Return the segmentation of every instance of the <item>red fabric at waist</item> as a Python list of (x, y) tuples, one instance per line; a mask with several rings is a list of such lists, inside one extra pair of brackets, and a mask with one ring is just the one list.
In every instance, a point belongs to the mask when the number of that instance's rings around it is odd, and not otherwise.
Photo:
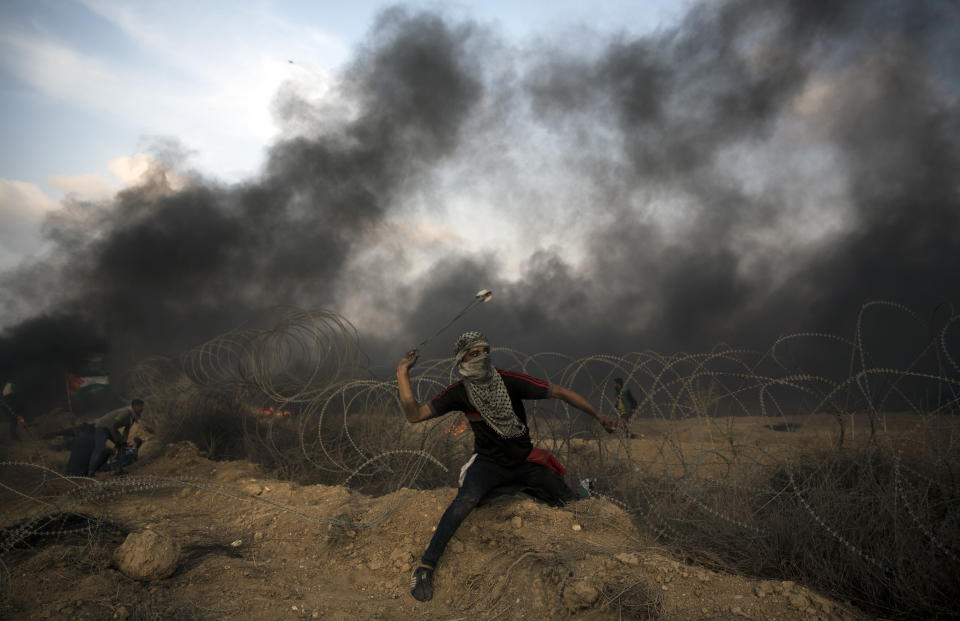
[(552, 453), (542, 449), (534, 447), (528, 455), (526, 461), (538, 464), (551, 470), (562, 476), (566, 473), (566, 469)]

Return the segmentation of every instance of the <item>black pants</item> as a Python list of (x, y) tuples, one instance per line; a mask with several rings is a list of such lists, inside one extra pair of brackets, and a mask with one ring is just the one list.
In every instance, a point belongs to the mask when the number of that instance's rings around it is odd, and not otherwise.
[(78, 435), (70, 441), (70, 454), (65, 473), (70, 476), (86, 476), (89, 471), (91, 459), (95, 445), (95, 437), (93, 433), (87, 433)]
[(110, 432), (106, 427), (95, 427), (94, 438), (94, 447), (90, 458), (89, 465), (88, 476), (93, 476), (106, 462), (110, 455), (109, 451), (106, 447), (106, 441), (110, 436)]
[(0, 416), (4, 416), (8, 418), (10, 440), (19, 440), (19, 409), (13, 396), (3, 397), (3, 401), (0, 405)]
[(443, 514), (430, 543), (422, 559), (422, 563), (435, 567), (445, 548), (461, 523), (474, 508), (491, 492), (505, 486), (512, 486), (514, 491), (528, 491), (536, 497), (555, 505), (562, 505), (567, 501), (579, 497), (565, 483), (560, 475), (545, 467), (535, 463), (527, 462), (512, 468), (504, 467), (479, 455), (467, 470), (466, 475), (456, 497)]

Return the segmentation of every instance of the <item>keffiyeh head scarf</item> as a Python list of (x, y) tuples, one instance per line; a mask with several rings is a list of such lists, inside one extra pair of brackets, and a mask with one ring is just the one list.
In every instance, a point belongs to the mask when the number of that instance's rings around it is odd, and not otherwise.
[(513, 438), (521, 436), (526, 432), (526, 428), (513, 410), (508, 392), (502, 378), (493, 367), (489, 354), (482, 355), (469, 361), (464, 360), (468, 350), (477, 347), (489, 347), (489, 342), (483, 334), (477, 331), (467, 331), (457, 339), (455, 350), (455, 364), (459, 373), (463, 376), (468, 399), (484, 420), (502, 437)]

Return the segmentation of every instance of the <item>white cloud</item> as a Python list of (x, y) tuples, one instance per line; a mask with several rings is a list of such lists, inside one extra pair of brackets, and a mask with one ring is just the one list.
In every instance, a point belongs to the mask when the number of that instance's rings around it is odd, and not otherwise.
[[(144, 176), (151, 171), (163, 166), (157, 160), (149, 155), (140, 153), (130, 156), (117, 158), (109, 162), (108, 168), (115, 176), (121, 180), (126, 187), (138, 185), (144, 181)], [(173, 174), (165, 170), (165, 174)]]
[(152, 115), (169, 107), (178, 98), (156, 84), (146, 89), (143, 83), (137, 84), (133, 68), (116, 62), (108, 64), (100, 59), (83, 54), (59, 42), (52, 41), (5, 29), (0, 31), (0, 50), (2, 54), (2, 64), (19, 78), (43, 93), (97, 111), (110, 113), (116, 119), (134, 120), (143, 116), (143, 110), (150, 110)]
[(115, 194), (117, 190), (116, 186), (101, 175), (93, 174), (78, 174), (76, 175), (51, 175), (46, 178), (46, 182), (52, 187), (66, 195), (70, 195), (80, 199), (101, 201), (108, 199)]
[(130, 187), (139, 185), (148, 181), (150, 176), (158, 173), (162, 174), (170, 191), (175, 192), (184, 188), (192, 182), (190, 178), (171, 169), (155, 158), (146, 154), (140, 153), (132, 156), (114, 159), (108, 165), (109, 170), (122, 181), (123, 187)]
[(152, 166), (156, 165), (156, 161), (148, 155), (144, 154), (137, 154), (132, 156), (118, 158), (111, 161), (108, 165), (108, 169), (128, 186), (135, 185), (140, 182), (141, 178), (149, 171)]
[[(74, 199), (96, 201), (108, 201), (123, 189), (143, 184), (148, 181), (148, 174), (162, 172), (170, 189), (177, 191), (187, 186), (190, 181), (188, 177), (171, 170), (153, 156), (143, 153), (115, 158), (107, 164), (108, 175), (97, 173), (84, 173), (71, 175), (57, 174), (46, 177), (45, 181), (63, 196), (68, 196)], [(25, 182), (12, 182), (22, 184)]]
[[(229, 7), (228, 13), (212, 8), (209, 13), (193, 3), (153, 5), (133, 5), (113, 0), (85, 0), (85, 5), (118, 28), (129, 38), (183, 79), (190, 89), (176, 105), (184, 121), (172, 134), (184, 137), (187, 143), (198, 148), (203, 160), (209, 146), (197, 144), (191, 136), (212, 132), (222, 142), (227, 136), (246, 138), (261, 145), (276, 137), (278, 130), (270, 112), (272, 99), (282, 83), (288, 80), (310, 80), (326, 86), (333, 80), (328, 67), (334, 66), (347, 56), (347, 45), (339, 39), (306, 24), (294, 24), (267, 10)], [(318, 65), (313, 59), (332, 59), (332, 64)]]
[(8, 269), (19, 263), (22, 259), (39, 254), (43, 250), (40, 235), (40, 228), (46, 214), (58, 208), (58, 203), (46, 195), (41, 188), (33, 184), (21, 181), (0, 178), (0, 269)]
[[(0, 271), (6, 270), (20, 263), (25, 259), (39, 257), (47, 248), (41, 236), (41, 227), (47, 215), (62, 208), (62, 204), (35, 184), (18, 180), (0, 178)], [(122, 189), (139, 185), (148, 181), (147, 175), (161, 172), (164, 176), (170, 191), (178, 191), (190, 183), (190, 178), (171, 170), (150, 155), (140, 153), (132, 156), (116, 158), (108, 163), (107, 168), (110, 174), (86, 173), (71, 175), (60, 174), (48, 176), (45, 180), (53, 188), (65, 196), (75, 200), (104, 202), (110, 200)]]
[(115, 95), (120, 91), (123, 81), (114, 68), (95, 58), (88, 57), (59, 43), (32, 36), (12, 29), (4, 28), (0, 30), (0, 62), (20, 79), (37, 89), (58, 98), (72, 100), (87, 106), (98, 107), (105, 96)]
[(140, 55), (83, 52), (72, 42), (52, 38), (22, 24), (0, 24), (0, 66), (41, 93), (94, 112), (130, 136), (174, 136), (197, 152), (196, 162), (205, 172), (234, 181), (249, 177), (262, 164), (264, 148), (280, 132), (271, 114), (271, 101), (282, 82), (308, 79), (325, 85), (332, 80), (325, 58), (340, 60), (346, 57), (347, 45), (308, 25), (288, 22), (273, 14), (230, 7), (229, 11), (192, 4), (137, 5), (101, 0), (89, 0), (83, 4), (114, 26), (144, 53)]

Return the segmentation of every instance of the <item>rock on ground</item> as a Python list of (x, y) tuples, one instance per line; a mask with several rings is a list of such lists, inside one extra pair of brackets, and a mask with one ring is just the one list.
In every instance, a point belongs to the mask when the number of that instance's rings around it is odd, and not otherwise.
[(144, 581), (157, 580), (169, 577), (176, 569), (180, 554), (180, 547), (175, 540), (163, 534), (153, 530), (145, 530), (131, 533), (117, 550), (114, 555), (114, 564), (125, 575), (133, 579)]

